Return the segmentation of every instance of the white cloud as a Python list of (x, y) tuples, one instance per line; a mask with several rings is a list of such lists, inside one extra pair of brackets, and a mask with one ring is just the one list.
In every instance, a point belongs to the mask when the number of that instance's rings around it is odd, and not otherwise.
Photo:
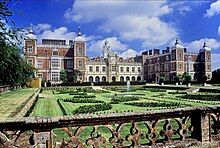
[(132, 49), (129, 49), (125, 51), (118, 55), (121, 57), (125, 58), (136, 57), (134, 56), (139, 55), (141, 54), (136, 51)]
[(220, 63), (219, 65), (220, 61), (220, 54), (212, 54), (212, 71), (220, 68)]
[(135, 40), (140, 40), (143, 42), (142, 47), (152, 47), (159, 46), (165, 44), (171, 40), (178, 36), (178, 34), (174, 26), (168, 23), (162, 21), (159, 17), (162, 15), (172, 12), (172, 10), (166, 3), (166, 1), (157, 1), (153, 2), (145, 1), (133, 1), (125, 0), (123, 1), (92, 1), (88, 3), (84, 1), (75, 1), (72, 8), (71, 8), (66, 11), (64, 16), (69, 20), (80, 22), (87, 22), (98, 21), (102, 22), (98, 28), (104, 31), (109, 32), (113, 32), (118, 34), (120, 39), (123, 39), (128, 41)]
[(178, 8), (180, 14), (184, 16), (187, 14), (185, 13), (192, 11), (192, 8), (190, 6), (184, 5), (186, 6), (182, 6)]
[(65, 27), (61, 27), (57, 28), (53, 30), (46, 30), (42, 32), (42, 33), (38, 35), (38, 40), (42, 41), (40, 40), (42, 39), (54, 39), (69, 40), (74, 40), (76, 36), (76, 33), (74, 32), (68, 32), (68, 29)]
[(158, 16), (169, 13), (172, 10), (167, 6), (169, 5), (165, 5), (166, 1), (157, 1), (153, 3), (148, 1), (132, 1), (128, 0), (118, 1), (110, 1), (106, 0), (98, 1), (90, 1), (89, 3), (86, 1), (82, 1), (76, 0), (71, 8), (66, 11), (64, 16), (68, 19), (79, 22), (89, 22), (94, 21), (97, 19), (109, 19), (122, 15), (144, 15), (149, 17), (152, 16)]
[(218, 31), (219, 36), (220, 34), (220, 26), (219, 24)]
[(38, 24), (33, 26), (33, 29), (37, 34), (43, 31), (45, 31), (51, 29), (52, 26), (51, 25), (47, 23), (42, 23), (44, 24)]
[[(127, 45), (120, 42), (117, 37), (110, 37), (108, 38), (107, 39), (108, 40), (110, 47), (111, 45), (111, 49), (117, 53), (119, 53), (128, 49), (128, 46)], [(88, 52), (93, 54), (100, 55), (102, 54), (103, 46), (106, 39), (103, 39), (104, 40), (99, 40), (95, 42), (91, 42), (89, 47), (88, 48)]]
[(191, 52), (197, 52), (203, 47), (204, 43), (205, 40), (207, 46), (210, 48), (215, 50), (216, 49), (220, 48), (220, 41), (217, 40), (212, 38), (206, 38), (202, 39), (193, 41), (186, 46), (187, 50)]
[(206, 17), (212, 17), (212, 16), (220, 14), (220, 0), (217, 1), (211, 4), (209, 9), (207, 9), (205, 14), (203, 15)]

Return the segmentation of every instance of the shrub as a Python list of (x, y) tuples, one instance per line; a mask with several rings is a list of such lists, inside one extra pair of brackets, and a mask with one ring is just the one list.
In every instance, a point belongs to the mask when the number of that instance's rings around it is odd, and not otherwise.
[(180, 97), (187, 99), (199, 100), (214, 101), (219, 101), (220, 100), (220, 96), (218, 93), (217, 95), (211, 94), (187, 94)]
[(140, 97), (134, 96), (125, 96), (127, 97), (123, 96), (125, 97), (119, 96), (121, 97), (113, 97), (111, 100), (111, 104), (117, 104), (121, 102), (133, 101), (138, 100), (139, 100)]
[(163, 102), (128, 102), (130, 103), (125, 103), (123, 104), (136, 106), (145, 107), (166, 107), (177, 106), (181, 106), (181, 104), (176, 102), (171, 102), (167, 103)]
[(105, 102), (101, 100), (97, 100), (89, 98), (79, 98), (75, 99), (68, 98), (64, 99), (61, 99), (66, 102), (79, 103), (103, 103)]
[(81, 106), (73, 111), (73, 114), (86, 113), (95, 113), (93, 112), (108, 110), (112, 109), (112, 105), (107, 103), (103, 103), (101, 104), (89, 105)]

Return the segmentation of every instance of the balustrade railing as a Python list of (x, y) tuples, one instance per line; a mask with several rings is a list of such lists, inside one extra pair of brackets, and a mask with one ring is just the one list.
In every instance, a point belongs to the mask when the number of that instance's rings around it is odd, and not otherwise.
[(147, 147), (154, 146), (158, 147), (162, 146), (185, 147), (196, 145), (200, 147), (205, 144), (219, 144), (220, 140), (220, 124), (219, 120), (220, 112), (220, 107), (215, 107), (195, 107), (175, 109), (170, 110), (150, 111), (136, 113), (134, 112), (105, 114), (80, 114), (71, 116), (51, 117), (29, 117), (14, 119), (0, 119), (0, 147), (49, 147), (93, 147), (97, 148), (98, 147)]

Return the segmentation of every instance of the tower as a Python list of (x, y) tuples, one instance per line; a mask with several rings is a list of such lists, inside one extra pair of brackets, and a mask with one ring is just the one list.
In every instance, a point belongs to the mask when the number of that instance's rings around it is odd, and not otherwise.
[(74, 45), (73, 50), (74, 50), (73, 59), (74, 70), (75, 72), (78, 71), (77, 73), (79, 72), (77, 79), (77, 81), (81, 81), (81, 82), (85, 81), (85, 77), (86, 63), (86, 40), (82, 35), (80, 26), (78, 32), (77, 36), (74, 41)]
[(199, 62), (199, 73), (198, 78), (199, 76), (198, 80), (199, 79), (204, 75), (207, 76), (207, 79), (210, 80), (212, 75), (211, 64), (211, 49), (207, 47), (206, 43), (205, 41), (202, 49), (200, 49), (199, 54), (200, 59)]
[(29, 33), (26, 36), (24, 42), (24, 51), (23, 51), (27, 59), (27, 62), (31, 64), (35, 67), (36, 67), (36, 63), (37, 47), (37, 39), (33, 32), (32, 27), (32, 25), (29, 29)]
[[(171, 70), (172, 74), (170, 74), (169, 79), (172, 80), (173, 80), (174, 76), (183, 75), (184, 73), (184, 68), (185, 70), (184, 65), (185, 67), (184, 62), (184, 48), (179, 42), (178, 38), (176, 38), (176, 41), (174, 46), (172, 46), (171, 51)], [(169, 69), (168, 67), (167, 69)]]
[(106, 39), (104, 43), (103, 50), (103, 58), (107, 58), (108, 54), (111, 52), (111, 48), (107, 39)]

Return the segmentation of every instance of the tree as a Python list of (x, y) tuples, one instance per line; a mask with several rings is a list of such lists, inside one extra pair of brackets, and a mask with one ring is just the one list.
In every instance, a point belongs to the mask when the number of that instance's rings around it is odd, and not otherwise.
[(164, 77), (160, 77), (159, 82), (161, 84), (165, 82), (165, 78)]
[(67, 82), (67, 74), (66, 69), (65, 71), (64, 69), (60, 71), (60, 77), (61, 81), (65, 82), (63, 83)]
[(174, 80), (177, 84), (180, 80), (180, 77), (179, 76), (175, 76), (174, 79)]
[(21, 29), (13, 29), (9, 27), (10, 25), (7, 24), (8, 20), (7, 17), (9, 17), (13, 15), (12, 10), (10, 10), (9, 6), (10, 0), (2, 0), (4, 1), (0, 1), (0, 49), (0, 85), (10, 85), (12, 86), (19, 83), (25, 85), (33, 76), (33, 67), (29, 64), (27, 63), (26, 59), (22, 58), (19, 53), (20, 48), (19, 50), (18, 46), (22, 41), (18, 32)]
[(184, 76), (184, 80), (188, 85), (191, 80), (191, 76), (187, 74), (185, 75)]
[(206, 83), (207, 80), (207, 76), (206, 75), (202, 75), (201, 77), (201, 81), (202, 83)]
[(78, 70), (74, 70), (73, 73), (73, 82), (77, 82), (77, 79), (80, 74), (81, 76), (81, 72)]
[(216, 69), (218, 70), (214, 70), (212, 73), (212, 80), (211, 78), (212, 83), (217, 83), (215, 84), (220, 83), (220, 69)]

